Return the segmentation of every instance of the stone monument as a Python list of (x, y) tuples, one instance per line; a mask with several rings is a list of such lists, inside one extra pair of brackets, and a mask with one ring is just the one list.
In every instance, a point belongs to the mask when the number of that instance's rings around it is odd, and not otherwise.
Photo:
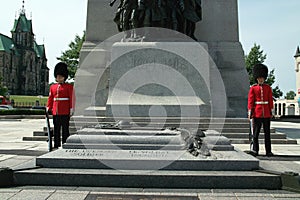
[[(86, 40), (81, 51), (80, 66), (75, 77), (76, 99), (76, 117), (81, 119), (81, 125), (76, 134), (70, 136), (62, 148), (36, 158), (36, 165), (42, 168), (21, 172), (16, 178), (20, 185), (29, 180), (35, 184), (88, 186), (158, 188), (279, 188), (278, 177), (255, 172), (259, 167), (259, 160), (233, 147), (228, 139), (221, 134), (225, 120), (232, 126), (230, 117), (246, 117), (246, 99), (248, 87), (248, 79), (244, 64), (243, 51), (238, 39), (237, 14), (237, 0), (203, 0), (201, 5), (202, 9), (202, 21), (195, 24), (189, 24), (190, 29), (183, 34), (169, 29), (152, 27), (137, 29), (131, 34), (118, 32), (124, 25), (117, 23), (118, 27), (112, 22), (115, 13), (109, 6), (110, 0), (88, 0), (88, 10)], [(146, 33), (141, 38), (135, 39), (136, 33)], [(171, 20), (174, 28), (180, 26)], [(112, 123), (118, 119), (123, 119), (117, 123)], [(149, 24), (148, 18), (143, 24)], [(195, 31), (191, 28), (197, 24)], [(128, 31), (127, 23), (124, 31)]]
[[(211, 59), (206, 59), (208, 74), (210, 75), (217, 69), (221, 77), (209, 76), (208, 84), (205, 85), (210, 93), (210, 97), (205, 100), (205, 95), (199, 98), (194, 104), (202, 105), (205, 107), (210, 107), (212, 102), (223, 102), (226, 112), (225, 116), (230, 117), (246, 117), (247, 92), (249, 87), (248, 78), (244, 62), (244, 54), (240, 41), (239, 43), (237, 0), (213, 0), (215, 1), (202, 0), (202, 20), (197, 23), (194, 35), (198, 40), (198, 44), (202, 45), (207, 51)], [(118, 51), (123, 51), (121, 45), (113, 46), (114, 40), (108, 39), (119, 33), (118, 29), (113, 21), (116, 9), (109, 7), (110, 0), (99, 1), (95, 0), (88, 0), (88, 9), (86, 33), (86, 41), (84, 42), (80, 57), (80, 66), (78, 73), (80, 77), (76, 81), (76, 92), (77, 100), (80, 104), (77, 110), (77, 114), (84, 114), (84, 111), (91, 111), (99, 116), (111, 115), (110, 108), (111, 99), (109, 96), (113, 86), (110, 81), (115, 78), (110, 76), (117, 71), (113, 67), (111, 72), (108, 61), (115, 58)], [(224, 85), (225, 96), (219, 92), (219, 87), (214, 84), (221, 81)], [(133, 49), (140, 48), (131, 44), (129, 48)], [(146, 97), (134, 95), (134, 99)], [(208, 111), (202, 108), (204, 114)], [(150, 100), (149, 103), (156, 104)], [(111, 45), (110, 49), (105, 48)], [(212, 68), (213, 64), (217, 68)], [(172, 116), (177, 116), (174, 112)], [(142, 45), (151, 45), (145, 43)], [(110, 51), (113, 47), (114, 51)], [(135, 116), (143, 116), (138, 114)], [(105, 45), (98, 45), (102, 43)]]

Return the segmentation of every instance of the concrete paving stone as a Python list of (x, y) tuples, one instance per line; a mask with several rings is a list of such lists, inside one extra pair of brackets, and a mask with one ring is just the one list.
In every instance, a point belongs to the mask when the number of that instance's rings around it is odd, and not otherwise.
[(202, 197), (198, 199), (203, 200), (226, 200), (224, 199), (229, 200), (239, 200), (235, 197)]
[(197, 197), (197, 193), (189, 193), (171, 192), (153, 192), (132, 192), (128, 191), (130, 192), (92, 192), (89, 194), (96, 195), (105, 195), (109, 194), (118, 195), (141, 195), (154, 196), (159, 195), (165, 197), (170, 196), (174, 196), (191, 197)]
[(56, 191), (52, 194), (51, 195), (47, 200), (62, 200), (60, 199), (67, 200), (84, 200), (87, 196), (89, 193), (89, 191), (64, 191), (58, 190), (60, 191)]
[(1, 154), (0, 157), (0, 162), (1, 162), (8, 159), (15, 157), (17, 155), (9, 155)]
[(198, 194), (202, 197), (203, 196), (208, 196), (223, 197), (236, 197), (235, 193), (229, 192), (225, 192), (223, 193), (210, 193), (212, 194), (206, 193), (202, 193)]
[(292, 193), (285, 193), (287, 194), (280, 193), (272, 194), (274, 198), (299, 198), (300, 200), (300, 193), (294, 193), (290, 192)]
[(273, 194), (267, 193), (257, 193), (253, 192), (253, 193), (248, 192), (248, 193), (246, 192), (244, 193), (235, 193), (235, 194), (238, 198), (243, 197), (255, 197), (260, 199), (261, 198), (273, 198)]
[(242, 197), (237, 197), (238, 200), (259, 200), (257, 199), (262, 200), (275, 200), (275, 198), (271, 197), (259, 197), (259, 198), (254, 196), (252, 197), (248, 197), (240, 196)]
[(71, 194), (69, 193), (74, 194), (85, 194), (89, 193), (89, 191), (85, 191), (71, 190), (65, 189), (67, 190), (63, 189), (60, 188), (56, 190), (55, 189), (55, 193), (59, 193), (63, 194), (67, 193), (65, 194)]
[(12, 168), (17, 166), (23, 163), (27, 162), (32, 159), (34, 159), (34, 157), (24, 159), (20, 158), (22, 159), (19, 159), (19, 156), (14, 156), (13, 158), (7, 159), (1, 162), (0, 163), (0, 167), (8, 167)]
[(237, 197), (231, 196), (222, 196), (206, 195), (199, 195), (198, 198), (200, 200), (238, 200)]
[(175, 188), (177, 189), (161, 188), (147, 188), (143, 189), (143, 192), (163, 192), (161, 191), (168, 193), (182, 193), (180, 194), (185, 193), (211, 193), (211, 190), (209, 189), (181, 189)]
[(33, 186), (29, 185), (27, 186), (19, 186), (15, 187), (16, 189), (23, 190), (33, 190), (50, 191), (55, 192), (57, 190), (70, 190), (74, 191), (78, 188), (77, 187), (69, 186)]
[(0, 199), (3, 200), (7, 200), (11, 198), (11, 197), (15, 195), (15, 193), (2, 193), (1, 191), (0, 195)]
[(21, 189), (20, 189), (13, 187), (15, 188), (0, 188), (0, 193), (17, 193), (21, 191)]
[(21, 149), (0, 149), (0, 154), (6, 155), (10, 155), (27, 156), (39, 156), (44, 154), (48, 152), (46, 151), (39, 151), (35, 150)]
[(212, 193), (214, 194), (223, 193), (227, 194), (228, 193), (236, 194), (234, 193), (269, 193), (269, 191), (279, 191), (277, 190), (272, 190), (256, 189), (212, 189)]
[[(15, 150), (19, 149), (19, 150), (32, 148), (38, 146), (37, 144), (33, 143), (17, 142), (9, 142), (1, 141), (0, 144), (0, 149), (3, 150), (8, 150), (15, 149)], [(1, 136), (1, 140), (2, 138), (4, 136)]]
[(140, 193), (140, 195), (144, 194), (149, 195), (158, 195), (164, 197), (172, 196), (177, 197), (175, 196), (186, 197), (196, 197), (199, 195), (196, 193), (189, 193), (173, 192), (162, 192), (156, 193), (154, 192), (150, 193), (152, 192), (147, 192), (145, 193)]
[(10, 200), (42, 200), (46, 199), (51, 196), (51, 194), (55, 191), (51, 190), (23, 190), (13, 196)]
[(260, 167), (264, 168), (262, 169), (267, 169), (273, 171), (282, 172), (291, 171), (296, 172), (300, 172), (300, 165), (293, 161), (280, 161), (264, 160), (260, 160)]
[(34, 157), (33, 159), (26, 161), (22, 163), (11, 168), (12, 169), (15, 171), (26, 169), (31, 169), (36, 167), (36, 161), (34, 160), (36, 160)]
[(165, 196), (157, 194), (150, 194), (146, 193), (148, 194), (89, 194), (86, 199), (87, 200), (131, 200), (135, 199), (146, 200), (199, 200), (198, 196), (181, 196), (183, 195), (177, 196)]
[(299, 198), (276, 198), (273, 200), (299, 200)]
[(26, 156), (22, 155), (18, 155), (15, 157), (13, 157), (19, 159), (17, 160), (22, 160), (27, 161), (31, 160), (36, 157), (34, 156)]
[(111, 187), (113, 188), (107, 187), (79, 187), (77, 188), (76, 189), (76, 190), (81, 191), (91, 191), (91, 193), (98, 193), (96, 192), (100, 193), (100, 192), (104, 193), (108, 193), (110, 194), (116, 192), (142, 192), (145, 190), (142, 188), (117, 188)]

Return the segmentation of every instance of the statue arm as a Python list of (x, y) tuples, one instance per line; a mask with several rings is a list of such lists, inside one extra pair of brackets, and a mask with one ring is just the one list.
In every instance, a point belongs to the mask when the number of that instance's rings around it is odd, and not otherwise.
[(109, 5), (112, 7), (117, 0), (111, 0)]

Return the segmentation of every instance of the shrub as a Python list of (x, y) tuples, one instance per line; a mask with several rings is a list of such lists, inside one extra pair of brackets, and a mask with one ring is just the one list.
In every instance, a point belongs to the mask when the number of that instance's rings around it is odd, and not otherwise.
[(0, 110), (0, 115), (44, 115), (45, 113), (45, 111), (44, 110), (36, 109), (13, 109), (9, 110)]

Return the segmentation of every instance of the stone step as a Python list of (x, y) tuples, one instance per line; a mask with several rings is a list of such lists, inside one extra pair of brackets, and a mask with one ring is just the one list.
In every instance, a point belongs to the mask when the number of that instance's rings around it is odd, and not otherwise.
[(76, 186), (117, 187), (159, 188), (183, 188), (206, 189), (269, 189), (276, 190), (281, 189), (281, 180), (280, 175), (251, 171), (180, 171), (154, 170), (150, 171), (138, 170), (121, 170), (99, 169), (73, 169), (51, 168), (38, 168), (36, 169), (15, 171), (14, 175), (15, 185), (21, 186), (25, 185), (48, 186)]
[[(273, 135), (271, 135), (272, 144), (297, 144), (297, 140), (293, 139), (281, 138), (273, 138)], [(249, 140), (246, 136), (246, 138), (242, 137), (244, 138), (229, 138), (232, 144), (249, 144)], [(32, 137), (23, 137), (23, 141), (47, 141), (47, 136), (34, 136)], [(260, 144), (263, 144), (264, 142), (263, 135), (260, 136), (261, 139), (259, 140)], [(274, 135), (276, 135), (275, 133)]]
[(127, 150), (121, 149), (115, 146), (115, 149), (59, 149), (43, 155), (36, 158), (36, 165), (45, 168), (63, 168), (98, 169), (106, 169), (129, 170), (174, 170), (197, 171), (250, 171), (259, 169), (259, 160), (245, 153), (238, 150), (220, 151), (210, 150), (210, 156), (206, 156), (201, 154), (196, 157), (191, 154), (186, 150), (167, 150), (163, 149), (155, 150)]
[(22, 140), (25, 141), (45, 141), (45, 143), (48, 139), (48, 137), (46, 136), (35, 136), (31, 137), (29, 136), (25, 136), (27, 137), (23, 137)]
[[(247, 139), (249, 138), (249, 134), (247, 133), (222, 133), (222, 135), (230, 139), (232, 138)], [(286, 134), (282, 133), (281, 133), (275, 132), (277, 133), (271, 133), (271, 138), (274, 139), (286, 139)], [(264, 137), (263, 131), (259, 136), (259, 138), (263, 139)]]
[[(297, 140), (293, 139), (272, 139), (271, 137), (271, 143), (274, 144), (297, 144)], [(247, 139), (234, 138), (230, 138), (231, 143), (234, 144), (249, 144), (249, 140)], [(259, 139), (259, 143), (262, 144), (264, 144), (264, 139)]]
[(145, 123), (154, 122), (164, 122), (173, 123), (188, 122), (193, 123), (191, 122), (200, 123), (244, 123), (249, 124), (249, 120), (246, 118), (212, 118), (190, 117), (168, 117), (167, 119), (163, 117), (153, 117), (149, 118), (143, 117), (113, 117), (97, 116), (99, 117), (93, 116), (73, 116), (70, 121), (83, 122), (97, 122), (101, 123), (102, 122), (106, 122), (113, 123), (121, 120), (128, 121), (137, 122), (135, 123), (142, 122), (147, 122)]
[[(222, 135), (228, 138), (248, 138), (249, 136), (249, 134), (247, 133), (235, 133), (227, 132), (229, 133), (223, 132)], [(282, 133), (274, 132), (271, 133), (271, 138), (274, 139), (286, 139), (286, 134)], [(33, 136), (47, 136), (47, 131), (43, 130), (45, 131), (35, 131), (33, 132)], [(264, 137), (263, 131), (262, 131), (259, 137), (261, 138), (265, 138)], [(75, 134), (77, 133), (75, 132), (70, 132), (72, 134), (70, 135)]]
[[(178, 127), (179, 125), (182, 127), (196, 127), (198, 123), (194, 122), (180, 122), (180, 125), (179, 123), (171, 122), (161, 123), (163, 122), (153, 122), (149, 123), (145, 122), (140, 122), (136, 123), (136, 124), (143, 127), (147, 126), (168, 127)], [(202, 124), (198, 124), (198, 127), (203, 129), (207, 129), (211, 127), (216, 127), (221, 128), (219, 127), (230, 128), (245, 128), (249, 129), (249, 123), (204, 123), (200, 123)], [(100, 123), (98, 122), (94, 122), (90, 121), (90, 122), (79, 121), (73, 122), (75, 121), (71, 121), (70, 124), (70, 126), (77, 127), (88, 126), (94, 126), (98, 124)], [(101, 122), (101, 124), (114, 124), (114, 122)]]
[[(70, 126), (69, 129), (70, 132), (72, 132), (76, 133), (77, 129), (78, 128)], [(47, 127), (43, 127), (42, 133), (43, 132), (47, 132)], [(53, 131), (53, 127), (51, 127), (50, 130)], [(39, 131), (38, 130), (38, 132), (39, 132)]]
[[(221, 128), (216, 128), (210, 127), (210, 129), (215, 130), (219, 132), (226, 133), (241, 133), (248, 134), (249, 132), (249, 128), (238, 128), (240, 127), (234, 128), (225, 128), (227, 127)], [(69, 130), (70, 132), (70, 134), (74, 134), (78, 131), (76, 130), (79, 130), (83, 127), (77, 127), (77, 128), (74, 126), (70, 126)], [(177, 127), (175, 126), (157, 126), (157, 128), (162, 128), (173, 127)], [(275, 128), (271, 128), (270, 132), (273, 133), (277, 132)], [(43, 132), (47, 132), (47, 128), (45, 126), (43, 129)], [(197, 129), (203, 130), (207, 130), (207, 128), (201, 128), (201, 127)], [(261, 129), (261, 133), (264, 133), (263, 128)], [(184, 127), (188, 127), (186, 126), (181, 126)], [(156, 126), (151, 126), (154, 127)], [(36, 131), (39, 132), (41, 131)], [(41, 133), (36, 133), (39, 134)]]
[(47, 134), (47, 131), (34, 131), (33, 133), (33, 137), (40, 136), (47, 136), (48, 132)]

